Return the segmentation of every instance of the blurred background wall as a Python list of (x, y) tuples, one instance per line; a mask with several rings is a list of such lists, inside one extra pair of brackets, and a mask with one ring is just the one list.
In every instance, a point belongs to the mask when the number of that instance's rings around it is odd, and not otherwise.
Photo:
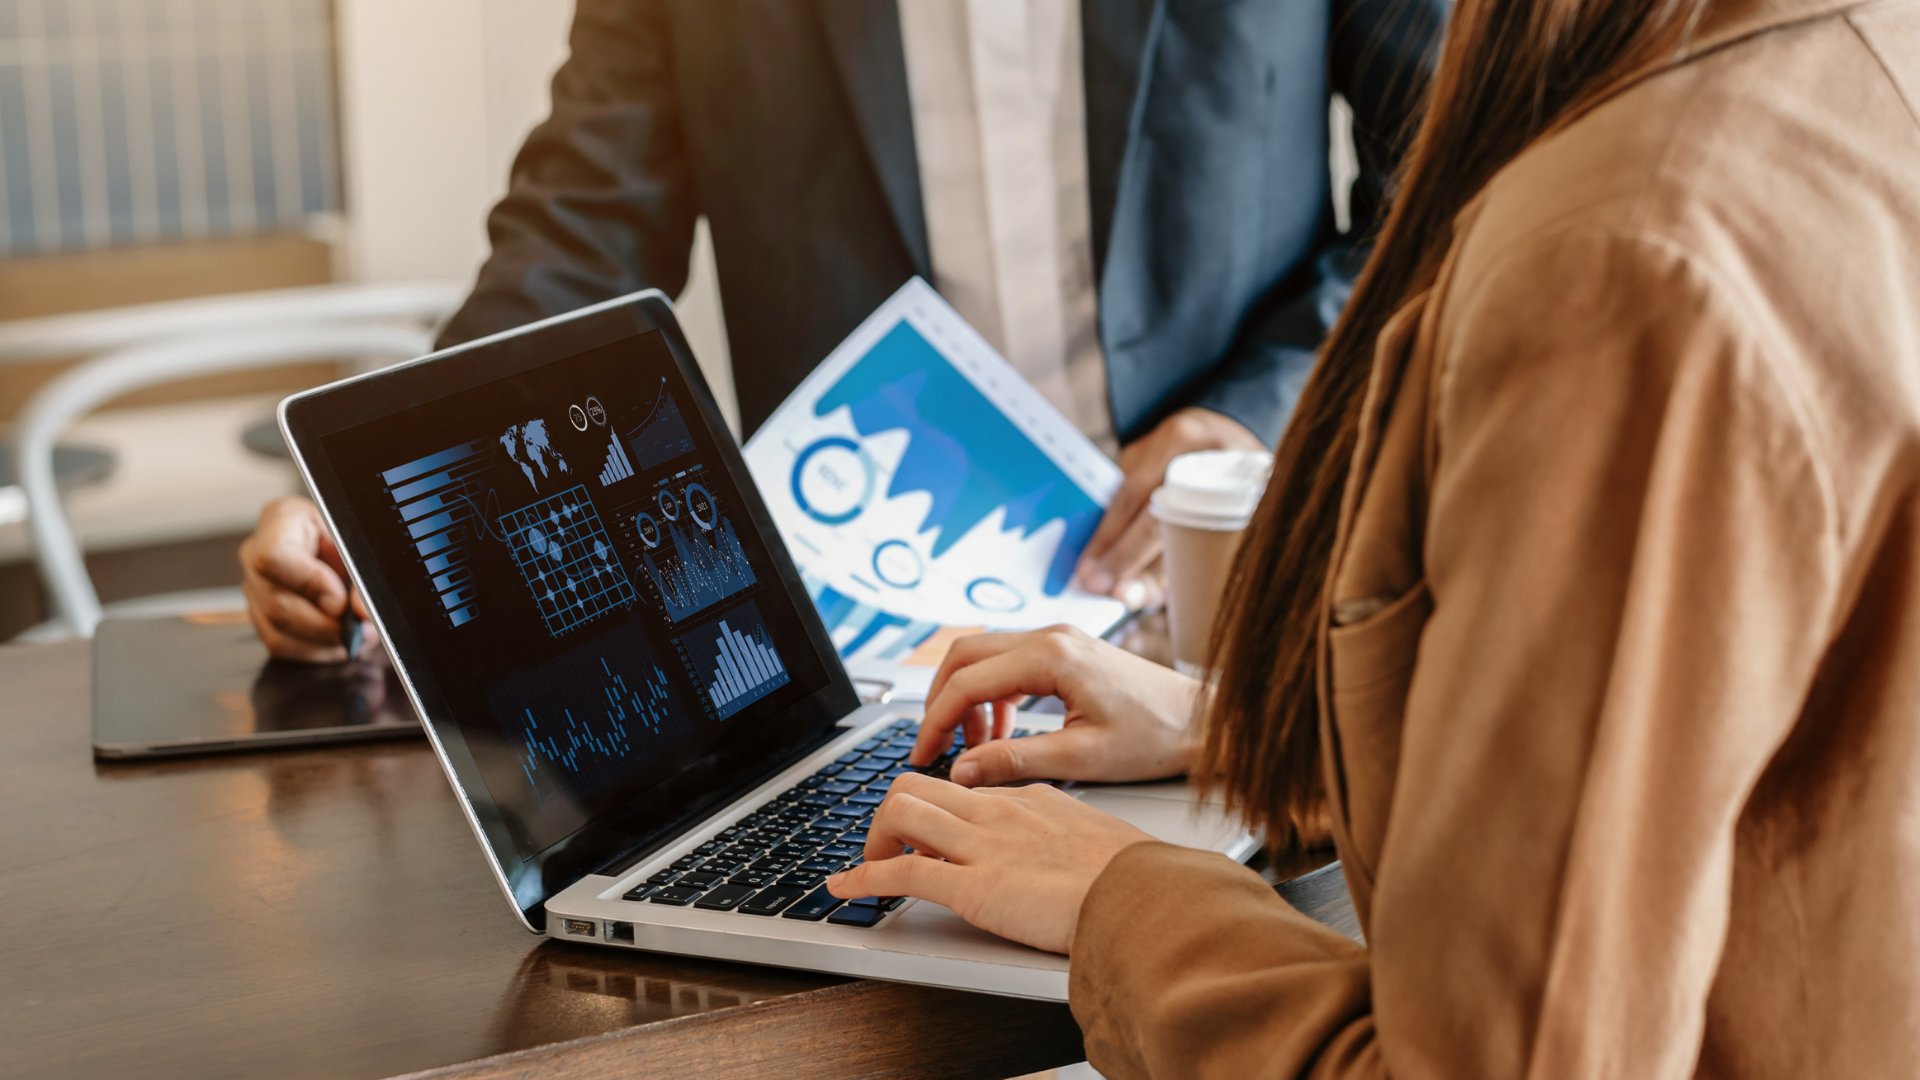
[[(485, 212), (504, 191), (510, 163), (525, 132), (547, 113), (547, 82), (564, 57), (573, 0), (0, 0), (0, 322), (201, 296), (338, 282), (469, 281), (486, 253)], [(289, 467), (241, 447), (239, 433), (288, 392), (339, 377), (334, 362), (196, 379), (129, 394), (74, 427), (69, 438), (113, 453), (112, 473), (74, 490), (68, 502), (103, 598), (237, 582), (233, 548), (266, 498), (298, 489)], [(0, 476), (0, 641), (43, 616), (18, 498), (7, 498)], [(731, 380), (710, 251), (703, 229), (680, 313), (708, 378), (731, 408)], [(70, 360), (0, 361), (0, 441), (24, 402)]]

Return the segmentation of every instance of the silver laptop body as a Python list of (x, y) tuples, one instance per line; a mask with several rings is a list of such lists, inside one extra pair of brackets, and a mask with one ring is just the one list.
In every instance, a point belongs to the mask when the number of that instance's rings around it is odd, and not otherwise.
[[(908, 899), (839, 904), (817, 882), (858, 856), (872, 812), (914, 735), (916, 711), (859, 702), (826, 629), (769, 517), (662, 294), (652, 289), (297, 395), (281, 404), (282, 431), (326, 517), (510, 907), (529, 930), (579, 942), (807, 969), (1049, 1000), (1067, 999), (1067, 960), (977, 931), (942, 906)], [(1172, 783), (1068, 786), (1070, 792), (1165, 840), (1245, 859), (1256, 846), (1240, 825)], [(1058, 716), (1021, 713), (1025, 734), (1057, 727)]]

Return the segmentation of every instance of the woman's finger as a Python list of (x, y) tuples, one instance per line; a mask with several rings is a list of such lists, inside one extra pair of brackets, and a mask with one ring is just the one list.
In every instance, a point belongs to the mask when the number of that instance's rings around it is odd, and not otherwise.
[(969, 848), (968, 824), (946, 809), (906, 792), (891, 792), (876, 813), (868, 834), (863, 856), (871, 860), (892, 858), (909, 847), (925, 851), (936, 851), (946, 856), (960, 854)]
[(903, 855), (882, 860), (870, 861), (828, 878), (826, 884), (832, 895), (847, 899), (871, 896), (911, 896), (959, 909), (968, 898), (963, 895), (971, 876), (964, 866), (918, 855)]
[(955, 760), (951, 770), (952, 783), (966, 788), (993, 787), (1033, 779), (1059, 779), (1075, 771), (1084, 772), (1090, 760), (1097, 756), (1110, 736), (1091, 725), (1077, 724), (1058, 731), (1032, 735), (1018, 739), (998, 739), (970, 749)]
[(909, 761), (919, 766), (931, 762), (950, 744), (952, 731), (963, 723), (976, 705), (1054, 694), (1060, 672), (1054, 650), (1037, 647), (1043, 642), (1035, 638), (1024, 648), (994, 655), (954, 672), (936, 695), (930, 694), (923, 716), (919, 736)]

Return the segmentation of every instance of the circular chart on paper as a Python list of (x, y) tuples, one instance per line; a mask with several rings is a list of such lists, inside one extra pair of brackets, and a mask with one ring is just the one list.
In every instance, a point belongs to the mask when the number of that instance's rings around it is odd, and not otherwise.
[(710, 494), (701, 484), (689, 484), (683, 492), (689, 515), (696, 524), (704, 531), (712, 531), (716, 522), (715, 508)]
[(802, 511), (823, 524), (838, 525), (851, 521), (863, 511), (873, 495), (876, 479), (876, 469), (871, 458), (859, 443), (841, 436), (832, 436), (815, 441), (800, 452), (793, 467), (791, 490), (796, 503)]
[(918, 585), (923, 578), (924, 564), (918, 552), (905, 542), (897, 539), (883, 542), (875, 548), (871, 562), (874, 573), (886, 584), (897, 588), (908, 589)]
[(1001, 614), (1017, 612), (1025, 607), (1025, 598), (1017, 589), (1000, 579), (989, 577), (974, 579), (966, 588), (965, 594), (969, 602), (983, 611)]
[(663, 516), (671, 521), (678, 521), (680, 514), (679, 505), (673, 494), (667, 490), (661, 490), (658, 494), (656, 501)]
[(643, 512), (637, 515), (635, 520), (636, 528), (643, 543), (648, 548), (655, 548), (659, 547), (661, 540), (660, 530), (656, 520), (650, 515)]

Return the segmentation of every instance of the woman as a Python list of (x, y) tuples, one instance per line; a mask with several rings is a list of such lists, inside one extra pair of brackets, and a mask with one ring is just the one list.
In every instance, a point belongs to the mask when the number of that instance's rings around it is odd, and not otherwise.
[(1293, 912), (1252, 874), (1218, 857), (1164, 846), (1047, 788), (985, 791), (909, 776), (880, 809), (866, 863), (832, 881), (838, 895), (909, 893), (945, 903), (982, 927), (1072, 956), (1072, 999), (1094, 1064), (1110, 1076), (1845, 1077), (1911, 1075), (1920, 1052), (1920, 269), (1920, 0), (1460, 0), (1396, 211), (1279, 453), (1275, 479), (1235, 567), (1200, 744), (1186, 748), (1178, 731), (1199, 688), (1070, 633), (971, 641), (947, 662), (930, 705), (926, 745), (1022, 693), (1060, 693), (1077, 721), (1061, 736), (978, 746), (954, 771), (960, 786), (1052, 772), (1117, 779), (1191, 771), (1277, 838), (1326, 814), (1369, 943), (1365, 949)]

